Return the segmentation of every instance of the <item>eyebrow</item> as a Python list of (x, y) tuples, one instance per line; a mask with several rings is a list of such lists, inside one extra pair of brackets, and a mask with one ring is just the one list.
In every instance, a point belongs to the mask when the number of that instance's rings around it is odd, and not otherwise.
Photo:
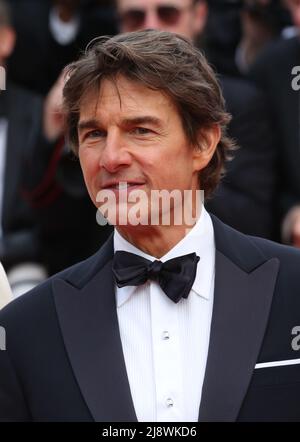
[(126, 126), (136, 125), (149, 124), (150, 124), (159, 128), (162, 126), (162, 123), (160, 119), (156, 117), (152, 116), (142, 116), (140, 117), (126, 118), (122, 120), (122, 124)]
[[(162, 123), (160, 119), (156, 117), (152, 116), (139, 116), (141, 117), (126, 118), (121, 120), (121, 125), (126, 126), (131, 126), (145, 124), (150, 124), (158, 128), (162, 128)], [(91, 119), (87, 120), (84, 120), (79, 122), (77, 127), (80, 133), (84, 130), (89, 129), (93, 129), (99, 127), (101, 127), (101, 123), (99, 120), (95, 119)]]
[(99, 127), (99, 121), (98, 121), (95, 119), (90, 119), (88, 120), (84, 120), (79, 122), (77, 126), (79, 132), (80, 132), (86, 129), (92, 129), (98, 127)]

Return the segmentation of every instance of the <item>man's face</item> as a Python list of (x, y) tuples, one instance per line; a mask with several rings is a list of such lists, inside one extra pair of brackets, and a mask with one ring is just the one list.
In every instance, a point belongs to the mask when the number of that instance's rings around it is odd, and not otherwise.
[(300, 29), (300, 0), (286, 0), (286, 3), (289, 10), (291, 14), (292, 20), (295, 26)]
[(197, 2), (195, 3), (191, 0), (118, 0), (118, 10), (121, 23), (121, 32), (128, 32), (147, 29), (157, 29), (177, 33), (192, 40), (203, 31), (205, 25), (207, 12), (205, 2)]
[(150, 199), (151, 190), (189, 190), (195, 190), (199, 188), (198, 171), (203, 167), (199, 158), (199, 150), (190, 146), (185, 135), (180, 117), (171, 100), (160, 92), (151, 90), (141, 84), (119, 77), (115, 84), (108, 80), (103, 80), (99, 96), (88, 95), (82, 103), (80, 110), (80, 118), (78, 126), (79, 148), (79, 157), (88, 191), (93, 202), (98, 207), (97, 196), (99, 192), (108, 190), (114, 192), (118, 204), (124, 189), (118, 189), (119, 183), (128, 183), (127, 194), (135, 190), (143, 190)]

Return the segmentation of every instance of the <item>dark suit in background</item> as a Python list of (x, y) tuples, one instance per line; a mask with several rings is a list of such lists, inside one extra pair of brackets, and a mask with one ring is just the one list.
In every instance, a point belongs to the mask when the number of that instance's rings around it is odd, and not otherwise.
[[(118, 325), (112, 270), (113, 243), (111, 238), (94, 256), (57, 275), (12, 303), (0, 312), (0, 325), (6, 328), (7, 350), (0, 352), (0, 420), (45, 421), (135, 421), (136, 417), (128, 381)], [(300, 421), (300, 364), (256, 369), (255, 364), (298, 359), (299, 355), (291, 346), (293, 328), (300, 323), (299, 271), (300, 261), (299, 251), (261, 239), (246, 236), (228, 227), (213, 217), (216, 246), (216, 269), (214, 303), (208, 357), (199, 412), (199, 421)]]
[(14, 52), (9, 60), (8, 67), (9, 75), (15, 82), (42, 94), (46, 94), (55, 82), (65, 65), (75, 60), (84, 49), (90, 40), (101, 35), (113, 35), (116, 31), (114, 16), (110, 8), (91, 2), (81, 2), (78, 12), (80, 16), (80, 27), (75, 40), (65, 45), (58, 43), (53, 37), (49, 27), (49, 15), (53, 2), (49, 0), (12, 0), (12, 7), (14, 26), (18, 36)]
[[(1, 92), (1, 99), (5, 115), (4, 115), (8, 122), (7, 139), (5, 148), (4, 167), (5, 172), (4, 177), (4, 183), (2, 207), (2, 223), (3, 235), (0, 241), (0, 259), (7, 270), (14, 265), (27, 261), (34, 261), (38, 259), (39, 253), (38, 241), (35, 229), (34, 215), (32, 210), (22, 196), (22, 186), (23, 176), (27, 161), (33, 148), (38, 142), (40, 135), (42, 108), (42, 101), (40, 97), (15, 85), (8, 83), (7, 90)], [(25, 173), (31, 173), (27, 169)]]
[(209, 9), (207, 22), (204, 35), (200, 36), (201, 45), (205, 50), (205, 54), (217, 71), (225, 75), (235, 76), (240, 74), (235, 61), (235, 52), (242, 36), (241, 20), (240, 17), (242, 6), (242, 1), (214, 0), (208, 0), (207, 2)]
[(270, 46), (259, 58), (250, 71), (250, 77), (262, 87), (267, 95), (273, 119), (274, 127), (273, 129), (278, 141), (279, 148), (280, 168), (280, 186), (278, 196), (278, 202), (282, 219), (292, 207), (300, 204), (300, 121), (299, 92), (292, 89), (292, 68), (300, 64), (300, 45), (299, 38), (297, 37), (288, 40), (280, 40)]
[(249, 82), (245, 80), (231, 77), (223, 76), (220, 81), (228, 112), (232, 114), (232, 120), (229, 126), (228, 135), (234, 139), (239, 147), (233, 154), (233, 160), (226, 163), (227, 173), (218, 188), (213, 198), (206, 203), (207, 208), (224, 222), (244, 233), (274, 239), (276, 222), (275, 209), (275, 197), (277, 182), (277, 150), (265, 97), (262, 92)]

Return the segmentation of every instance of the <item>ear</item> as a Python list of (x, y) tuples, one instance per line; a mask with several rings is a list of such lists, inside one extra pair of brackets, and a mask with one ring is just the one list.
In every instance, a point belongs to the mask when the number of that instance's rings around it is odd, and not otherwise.
[(221, 127), (217, 124), (210, 127), (199, 130), (198, 142), (198, 146), (194, 146), (194, 154), (193, 158), (194, 166), (194, 170), (198, 172), (206, 167), (209, 163), (215, 152), (221, 137)]
[(193, 25), (192, 23), (193, 31), (193, 35), (196, 37), (204, 32), (204, 29), (206, 25), (207, 21), (208, 12), (208, 8), (206, 0), (200, 0), (195, 4), (193, 14)]
[(10, 56), (13, 51), (15, 44), (16, 38), (16, 34), (12, 27), (6, 26), (2, 26), (4, 27), (0, 27), (0, 60), (4, 61)]

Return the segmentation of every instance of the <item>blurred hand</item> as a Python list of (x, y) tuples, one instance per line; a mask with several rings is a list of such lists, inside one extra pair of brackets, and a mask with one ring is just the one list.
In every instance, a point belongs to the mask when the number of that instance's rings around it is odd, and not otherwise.
[(65, 128), (65, 116), (62, 108), (63, 98), (62, 93), (65, 82), (64, 76), (64, 72), (62, 72), (56, 82), (51, 89), (48, 94), (45, 100), (44, 107), (43, 123), (44, 129), (44, 134), (48, 140), (48, 141), (52, 142), (56, 140), (63, 135)]

